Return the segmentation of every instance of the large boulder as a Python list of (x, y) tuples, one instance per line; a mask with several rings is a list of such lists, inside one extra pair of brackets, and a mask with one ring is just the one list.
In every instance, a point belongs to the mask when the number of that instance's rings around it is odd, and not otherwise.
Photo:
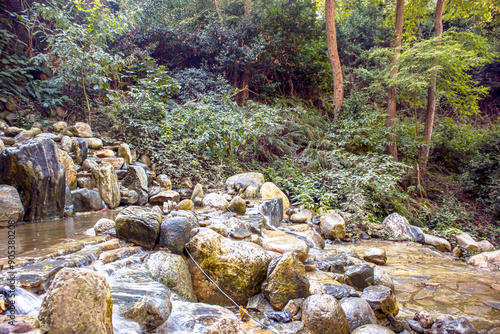
[(159, 242), (160, 247), (169, 249), (171, 251), (176, 254), (182, 254), (185, 246), (188, 241), (189, 241), (190, 233), (192, 229), (192, 225), (187, 218), (183, 217), (175, 217), (168, 219), (164, 220), (161, 224)]
[(458, 245), (464, 249), (466, 249), (472, 252), (479, 252), (481, 249), (480, 245), (468, 234), (466, 233), (460, 233), (462, 234), (457, 234), (455, 237)]
[(237, 214), (238, 215), (244, 215), (246, 211), (246, 203), (241, 197), (237, 196), (236, 196), (231, 200), (230, 204), (229, 202), (228, 210)]
[(339, 302), (332, 296), (325, 294), (315, 294), (305, 299), (302, 306), (302, 321), (311, 334), (328, 334), (332, 333), (339, 334), (350, 334), (350, 328), (345, 314)]
[(290, 299), (301, 298), (309, 296), (309, 290), (310, 284), (306, 274), (305, 267), (296, 254), (292, 252), (288, 252), (273, 259), (269, 265), (267, 272), (268, 272), (266, 280), (262, 286), (262, 290), (266, 298), (276, 310), (280, 310), (287, 304)]
[(230, 311), (220, 306), (201, 303), (195, 303), (174, 301), (172, 312), (167, 320), (162, 326), (157, 329), (156, 333), (161, 334), (181, 334), (192, 333), (215, 334), (241, 334), (245, 333), (237, 316)]
[(263, 235), (262, 242), (262, 246), (265, 250), (277, 252), (283, 254), (289, 252), (294, 252), (297, 254), (299, 259), (303, 262), (307, 259), (309, 248), (308, 243), (300, 239), (293, 235), (280, 231), (265, 231)]
[(129, 166), (129, 168), (126, 176), (122, 182), (122, 186), (132, 190), (136, 191), (139, 196), (138, 201), (134, 204), (141, 205), (145, 205), (148, 201), (148, 181), (145, 169), (139, 166)]
[(360, 298), (350, 297), (340, 300), (340, 304), (347, 318), (351, 331), (353, 331), (357, 328), (364, 325), (371, 324), (377, 324), (377, 319), (370, 305), (364, 300)]
[[(226, 293), (239, 304), (245, 305), (248, 299), (260, 291), (261, 286), (265, 279), (268, 265), (271, 260), (271, 256), (266, 251), (256, 244), (248, 242), (236, 241), (223, 237), (218, 233), (206, 228), (201, 228), (185, 247), (199, 265), (215, 282), (219, 286), (224, 287)], [(225, 306), (233, 304), (204, 276), (192, 259), (188, 259), (188, 265), (193, 281), (197, 283), (194, 287), (198, 301)]]
[(349, 268), (344, 274), (345, 278), (347, 284), (354, 287), (358, 289), (363, 289), (369, 286), (374, 284), (374, 273), (373, 269), (370, 265), (366, 264), (359, 264), (361, 265), (356, 265)]
[(451, 252), (452, 250), (451, 244), (445, 239), (443, 238), (437, 237), (432, 235), (424, 234), (424, 244), (434, 246), (438, 251), (445, 252)]
[(190, 272), (184, 259), (179, 255), (169, 253), (162, 251), (158, 251), (149, 256), (146, 261), (146, 265), (152, 278), (161, 283), (162, 283), (178, 295), (184, 300), (192, 302), (198, 302), (194, 291)]
[(117, 176), (115, 170), (111, 164), (105, 163), (92, 168), (92, 172), (96, 185), (99, 189), (99, 193), (102, 199), (110, 209), (117, 208), (120, 204), (121, 195)]
[(60, 161), (56, 144), (53, 140), (47, 139), (34, 139), (16, 149), (8, 149), (3, 151), (0, 155), (0, 184), (7, 184), (13, 186), (18, 190), (24, 209), (24, 220), (30, 221), (45, 218), (62, 217), (64, 214), (66, 185), (65, 178), (65, 171)]
[(500, 270), (500, 250), (489, 252), (484, 252), (480, 254), (473, 256), (469, 259), (468, 264), (474, 267), (483, 269), (487, 269), (495, 272)]
[(226, 199), (222, 196), (216, 193), (211, 193), (206, 195), (203, 199), (203, 204), (205, 207), (209, 207), (214, 208), (218, 210), (226, 210), (229, 206), (229, 204)]
[(92, 136), (92, 132), (89, 124), (82, 122), (76, 122), (75, 125), (67, 127), (67, 128), (63, 130), (63, 134), (65, 135), (84, 138), (91, 138)]
[(247, 188), (251, 186), (258, 190), (265, 182), (263, 174), (250, 172), (251, 173), (246, 173), (234, 175), (227, 179), (226, 184), (229, 194), (240, 194), (244, 193)]
[(263, 199), (277, 198), (281, 198), (283, 201), (283, 210), (286, 210), (290, 205), (289, 199), (288, 198), (274, 183), (270, 182), (265, 182), (260, 188), (260, 194)]
[(159, 235), (162, 218), (161, 214), (147, 208), (135, 206), (131, 206), (121, 211), (115, 219), (116, 225), (116, 232), (118, 237), (125, 240), (141, 246), (147, 249), (153, 249), (155, 245)]
[(0, 185), (0, 223), (6, 223), (12, 220), (16, 221), (20, 221), (23, 217), (24, 213), (24, 209), (21, 200), (17, 191), (14, 187), (7, 185)]
[(91, 190), (89, 190), (86, 188), (81, 189), (75, 190), (71, 192), (74, 211), (75, 212), (97, 211), (103, 208), (102, 200), (98, 192)]
[(396, 297), (392, 290), (390, 288), (383, 286), (371, 286), (364, 289), (361, 298), (368, 302), (368, 303), (374, 311), (375, 314), (378, 319), (386, 318), (388, 314), (397, 315), (399, 311), (399, 308), (397, 304)]
[(58, 150), (59, 158), (62, 164), (65, 171), (65, 177), (66, 185), (68, 185), (71, 190), (75, 190), (77, 186), (77, 176), (74, 162), (73, 160), (66, 151), (62, 150)]
[(325, 239), (335, 240), (336, 239), (343, 239), (346, 234), (346, 227), (344, 219), (339, 215), (335, 213), (328, 213), (320, 216), (320, 229), (321, 233)]
[(424, 243), (425, 239), (424, 235), (421, 229), (415, 226), (410, 225), (406, 218), (396, 213), (392, 213), (384, 219), (383, 224), (384, 229), (390, 233), (397, 237), (402, 237), (414, 240), (420, 243)]
[(103, 275), (93, 271), (81, 269), (63, 268), (56, 275), (42, 303), (38, 317), (38, 324), (42, 333), (58, 334), (77, 333), (113, 334), (112, 315), (113, 301), (109, 285)]

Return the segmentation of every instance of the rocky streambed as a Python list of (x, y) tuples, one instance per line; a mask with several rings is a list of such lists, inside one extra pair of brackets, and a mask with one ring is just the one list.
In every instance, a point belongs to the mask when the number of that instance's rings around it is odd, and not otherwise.
[[(226, 188), (204, 194), (203, 185), (184, 180), (181, 188), (173, 190), (169, 176), (155, 173), (155, 167), (146, 155), (139, 158), (125, 143), (105, 147), (100, 139), (92, 138), (90, 127), (83, 122), (70, 126), (60, 122), (45, 130), (2, 128), (7, 147), (0, 149), (0, 209), (0, 221), (19, 220), (43, 220), (37, 223), (15, 225), (17, 256), (11, 270), (0, 271), (0, 281), (5, 284), (1, 294), (7, 306), (15, 299), (16, 323), (8, 324), (9, 316), (1, 316), (0, 333), (334, 333), (500, 333), (500, 278), (498, 274), (500, 253), (487, 242), (477, 242), (463, 232), (450, 241), (426, 234), (395, 213), (387, 217), (381, 225), (374, 224), (357, 233), (368, 240), (357, 242), (354, 234), (348, 233), (342, 212), (331, 212), (318, 217), (311, 211), (292, 207), (284, 193), (258, 173), (239, 174), (227, 179)], [(481, 253), (470, 258), (468, 264), (456, 259), (461, 251)], [(17, 298), (10, 297), (7, 286), (14, 273)], [(414, 241), (392, 242), (378, 239), (384, 234)], [(8, 259), (1, 259), (1, 264), (8, 269)]]

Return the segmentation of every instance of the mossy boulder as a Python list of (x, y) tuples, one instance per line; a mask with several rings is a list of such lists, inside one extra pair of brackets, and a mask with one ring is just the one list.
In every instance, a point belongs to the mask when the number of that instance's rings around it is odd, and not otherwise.
[(148, 208), (132, 206), (121, 211), (116, 218), (116, 232), (118, 237), (125, 240), (141, 246), (147, 249), (153, 249), (158, 239), (162, 220), (162, 215)]
[[(223, 287), (226, 293), (239, 304), (246, 305), (248, 299), (259, 292), (262, 284), (266, 278), (267, 267), (272, 257), (263, 249), (254, 243), (232, 240), (224, 237), (216, 232), (206, 228), (200, 228), (198, 233), (190, 240), (186, 247), (200, 267), (215, 281), (217, 285)], [(188, 259), (188, 265), (193, 281), (198, 283), (193, 287), (197, 297), (200, 302), (225, 306), (232, 305), (231, 301), (220, 292), (205, 276), (191, 259)]]

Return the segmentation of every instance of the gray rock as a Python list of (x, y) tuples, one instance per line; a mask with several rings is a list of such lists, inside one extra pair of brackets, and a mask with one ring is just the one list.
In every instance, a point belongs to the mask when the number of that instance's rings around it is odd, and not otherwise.
[(360, 265), (356, 265), (348, 269), (345, 273), (345, 279), (348, 285), (352, 286), (358, 289), (363, 289), (369, 286), (374, 284), (374, 275), (373, 268), (366, 264), (362, 264)]
[(259, 203), (258, 211), (265, 218), (267, 225), (276, 227), (280, 226), (283, 220), (283, 200), (280, 198), (275, 198), (271, 199), (263, 200)]
[(71, 192), (74, 211), (76, 212), (97, 211), (103, 209), (102, 199), (99, 194), (95, 191), (84, 188), (82, 189), (75, 190)]
[(374, 284), (376, 285), (380, 285), (385, 286), (389, 288), (394, 292), (395, 291), (394, 287), (394, 283), (392, 278), (387, 272), (385, 269), (379, 266), (375, 266), (373, 269), (374, 277)]
[(344, 219), (339, 215), (335, 213), (327, 213), (320, 217), (320, 227), (321, 233), (325, 239), (335, 240), (336, 239), (343, 239), (346, 234), (346, 228)]
[(269, 264), (267, 278), (262, 286), (262, 290), (266, 298), (276, 310), (280, 310), (287, 304), (290, 299), (303, 298), (309, 296), (309, 283), (303, 263), (299, 259), (297, 255), (293, 252), (289, 252), (280, 256), (276, 256)]
[(170, 190), (166, 190), (168, 191), (162, 191), (154, 196), (151, 197), (149, 201), (152, 203), (157, 204), (164, 203), (170, 201), (174, 201), (172, 202), (178, 203), (180, 199), (180, 195), (178, 192)]
[(216, 193), (210, 193), (203, 198), (203, 204), (205, 207), (209, 207), (224, 211), (228, 208), (229, 204), (226, 199), (225, 199), (220, 195)]
[(196, 184), (193, 190), (192, 197), (191, 195), (191, 199), (196, 205), (195, 200), (197, 198), (201, 198), (202, 200), (204, 196), (203, 189), (203, 188), (201, 184)]
[(130, 190), (134, 190), (138, 195), (138, 200), (136, 204), (141, 206), (146, 204), (148, 201), (148, 185), (147, 176), (143, 168), (138, 166), (130, 166), (125, 177), (122, 182), (122, 186), (127, 188)]
[(75, 154), (75, 160), (76, 164), (81, 165), (82, 165), (85, 160), (87, 159), (88, 153), (88, 146), (86, 141), (82, 138), (73, 138), (72, 143), (72, 150)]
[(160, 186), (166, 190), (172, 190), (172, 184), (170, 179), (167, 175), (163, 174), (161, 174), (157, 176), (156, 179), (160, 185)]
[(396, 213), (392, 213), (384, 219), (383, 224), (384, 228), (390, 233), (397, 237), (402, 237), (415, 240), (420, 243), (424, 243), (425, 239), (424, 235), (421, 229), (415, 226), (410, 225), (406, 218)]
[(174, 217), (184, 217), (188, 219), (192, 226), (192, 228), (199, 228), (200, 226), (198, 219), (195, 213), (191, 211), (185, 210), (178, 210), (176, 211), (172, 211), (170, 214)]
[(462, 234), (457, 234), (455, 237), (458, 245), (464, 249), (466, 249), (472, 252), (479, 252), (481, 249), (480, 245), (468, 234), (466, 233), (460, 233)]
[(382, 319), (386, 317), (390, 314), (397, 315), (399, 311), (395, 295), (390, 288), (383, 286), (371, 286), (364, 289), (361, 298), (368, 302), (373, 310), (375, 314), (378, 319)]
[(182, 254), (185, 246), (189, 239), (192, 228), (192, 224), (184, 217), (175, 217), (173, 218), (167, 219), (162, 222), (160, 230), (159, 246), (163, 248), (167, 248), (171, 251), (176, 254)]
[(161, 334), (177, 334), (196, 333), (217, 334), (215, 333), (227, 334), (232, 333), (237, 334), (241, 334), (245, 333), (238, 318), (230, 311), (220, 306), (201, 303), (194, 303), (173, 301), (173, 310), (169, 317), (162, 326), (158, 329), (156, 333)]
[(10, 220), (19, 221), (23, 218), (24, 214), (24, 209), (21, 200), (17, 191), (14, 187), (7, 185), (0, 185), (0, 223), (4, 223), (10, 221)]
[(165, 285), (174, 292), (181, 298), (184, 300), (192, 302), (197, 302), (196, 296), (193, 289), (192, 280), (186, 263), (183, 258), (179, 255), (169, 253), (162, 251), (151, 254), (146, 261), (146, 265), (152, 278)]
[(121, 211), (116, 218), (116, 231), (118, 237), (141, 246), (147, 249), (153, 249), (155, 245), (159, 235), (162, 218), (161, 214), (154, 212), (150, 209), (136, 206), (131, 206)]
[(386, 251), (382, 249), (378, 248), (371, 248), (367, 250), (366, 250), (363, 256), (363, 259), (368, 262), (374, 263), (378, 265), (382, 265), (386, 263), (387, 262), (387, 258)]
[(473, 326), (466, 318), (462, 317), (455, 319), (451, 317), (447, 316), (447, 317), (438, 318), (435, 322), (432, 327), (432, 333), (439, 334), (478, 334), (477, 330)]
[(366, 325), (358, 327), (357, 329), (352, 332), (352, 334), (395, 334), (393, 331), (383, 326), (376, 324), (368, 324), (370, 325)]
[(332, 296), (324, 294), (317, 294), (308, 297), (304, 300), (302, 310), (302, 321), (311, 334), (328, 334), (332, 333), (339, 334), (350, 334), (350, 328), (345, 314), (339, 302)]
[(248, 188), (246, 187), (252, 186), (258, 190), (265, 182), (263, 174), (259, 173), (245, 173), (241, 174), (237, 174), (227, 179), (226, 184), (229, 193), (236, 194), (240, 194), (244, 192)]
[(349, 297), (341, 300), (340, 304), (347, 318), (351, 331), (353, 331), (357, 328), (364, 325), (371, 324), (377, 324), (377, 319), (374, 312), (370, 306), (364, 299), (358, 298)]
[(235, 213), (239, 215), (244, 215), (246, 211), (246, 203), (241, 197), (237, 196), (235, 196), (231, 201), (229, 204), (228, 209), (230, 211)]
[(71, 138), (67, 136), (63, 136), (61, 139), (60, 143), (60, 147), (61, 149), (66, 151), (67, 152), (72, 152), (73, 144), (73, 142)]
[(107, 163), (105, 163), (93, 168), (92, 171), (93, 178), (99, 190), (99, 193), (102, 199), (111, 210), (119, 206), (121, 198), (120, 190), (117, 176), (113, 167), (113, 166)]
[(109, 219), (103, 218), (102, 218), (94, 224), (94, 229), (97, 235), (98, 234), (99, 234), (115, 228), (116, 226), (115, 221)]
[(131, 205), (135, 204), (139, 201), (139, 197), (138, 193), (134, 190), (125, 189), (121, 189), (120, 191), (120, 195), (121, 199), (120, 200), (120, 204), (125, 205)]

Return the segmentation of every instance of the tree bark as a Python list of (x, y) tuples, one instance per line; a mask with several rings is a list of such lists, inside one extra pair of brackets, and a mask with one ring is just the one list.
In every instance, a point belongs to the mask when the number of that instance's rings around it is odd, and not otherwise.
[[(430, 84), (428, 88), (428, 97), (426, 118), (424, 132), (424, 144), (420, 147), (419, 157), (420, 165), (424, 171), (426, 170), (429, 153), (429, 146), (432, 135), (436, 109), (436, 99), (437, 65), (436, 61), (434, 64), (436, 67), (433, 71)], [(436, 6), (436, 10), (434, 22), (435, 26), (435, 36), (440, 37), (443, 31), (443, 27), (442, 18), (445, 4), (445, 0), (438, 0)], [(440, 43), (438, 40), (438, 46)]]
[(245, 19), (248, 23), (250, 21), (251, 15), (252, 4), (252, 0), (244, 0), (244, 13)]
[[(404, 8), (404, 0), (397, 0), (396, 11), (396, 18), (393, 45), (392, 44), (394, 56), (392, 60), (390, 76), (391, 78), (397, 75), (398, 71), (398, 67), (397, 63), (401, 48), (403, 28)], [(393, 125), (393, 121), (396, 117), (397, 105), (396, 97), (397, 93), (397, 87), (395, 83), (393, 86), (389, 88), (389, 92), (387, 109), (388, 117), (386, 123), (386, 127), (389, 128)], [(396, 141), (396, 137), (393, 132), (390, 136), (390, 142), (387, 148), (388, 153), (393, 157), (394, 161), (398, 161), (398, 155)]]
[(333, 74), (334, 88), (334, 105), (335, 115), (337, 115), (343, 103), (344, 95), (343, 79), (342, 74), (341, 65), (339, 57), (336, 37), (335, 18), (335, 0), (325, 0), (326, 33), (329, 59)]
[(221, 25), (223, 25), (223, 19), (221, 9), (220, 0), (214, 0), (215, 2), (217, 12), (220, 22)]

